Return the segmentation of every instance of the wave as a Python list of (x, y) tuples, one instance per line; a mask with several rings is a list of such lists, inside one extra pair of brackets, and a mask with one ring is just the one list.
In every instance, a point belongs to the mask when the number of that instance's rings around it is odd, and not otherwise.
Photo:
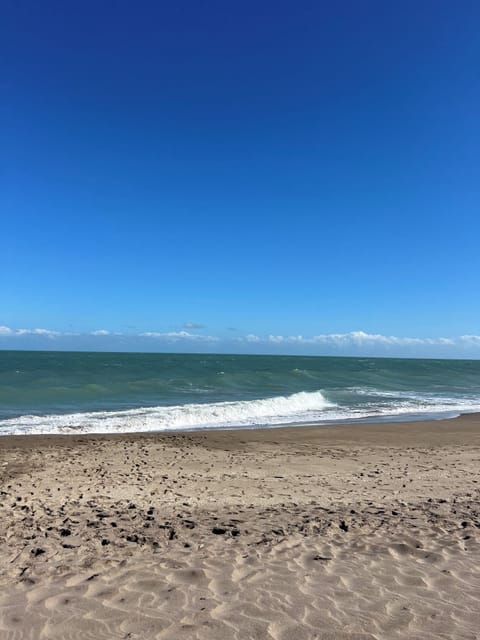
[(145, 407), (112, 411), (94, 411), (65, 414), (25, 415), (0, 420), (0, 435), (21, 434), (63, 434), (118, 433), (195, 430), (200, 429), (252, 428), (308, 424), (329, 424), (341, 422), (370, 422), (416, 420), (453, 417), (465, 413), (480, 412), (480, 399), (478, 395), (463, 395), (451, 396), (382, 390), (362, 387), (351, 387), (341, 390), (328, 392), (329, 399), (320, 391), (300, 392), (289, 395), (261, 399), (208, 403), (190, 403), (181, 405)]
[(0, 421), (0, 434), (13, 434), (118, 433), (216, 428), (226, 428), (236, 426), (265, 426), (310, 421), (327, 409), (337, 406), (327, 400), (319, 390), (314, 392), (301, 392), (290, 395), (247, 401), (208, 403), (197, 403), (173, 406), (162, 406), (115, 411), (107, 411), (46, 415), (25, 415)]

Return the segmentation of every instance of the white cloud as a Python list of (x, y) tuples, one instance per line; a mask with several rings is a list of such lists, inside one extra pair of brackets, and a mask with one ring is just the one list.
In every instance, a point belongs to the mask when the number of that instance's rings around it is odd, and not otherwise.
[(22, 336), (38, 336), (42, 337), (53, 338), (58, 337), (64, 335), (74, 335), (76, 334), (64, 333), (53, 330), (41, 328), (12, 328), (5, 326), (0, 326), (0, 337), (7, 336), (15, 337)]
[(474, 335), (462, 335), (464, 336), (460, 336), (459, 340), (463, 343), (467, 345), (476, 346), (480, 346), (480, 336)]
[[(243, 338), (246, 342), (253, 343), (261, 342), (262, 341), (260, 337), (254, 334), (248, 334)], [(239, 340), (243, 340), (240, 337)]]
[(269, 335), (265, 338), (252, 334), (247, 335), (238, 340), (249, 343), (305, 345), (321, 345), (338, 347), (387, 346), (402, 346), (406, 347), (423, 346), (480, 346), (480, 336), (472, 335), (467, 335), (456, 338), (447, 338), (443, 337), (433, 338), (427, 337), (423, 338), (390, 336), (379, 334), (372, 334), (362, 331), (354, 331), (347, 333), (321, 334), (309, 337), (301, 335)]
[(183, 324), (183, 328), (188, 329), (201, 329), (205, 328), (204, 325), (198, 323), (192, 322), (187, 322)]
[(453, 346), (458, 344), (458, 340), (443, 337), (435, 338), (400, 337), (396, 336), (388, 336), (380, 334), (370, 334), (363, 331), (353, 331), (353, 332), (341, 334), (323, 334), (312, 338), (313, 343), (320, 343), (339, 345), (359, 345), (357, 346), (370, 345), (400, 346), (443, 345), (449, 345)]
[(28, 335), (32, 335), (48, 337), (53, 338), (51, 337), (56, 337), (62, 335), (61, 332), (40, 328), (33, 329), (15, 329), (13, 335), (19, 335), (17, 336)]
[(368, 333), (360, 330), (343, 333), (320, 334), (312, 336), (294, 335), (274, 335), (260, 336), (253, 333), (233, 338), (223, 338), (195, 333), (185, 330), (166, 332), (151, 331), (142, 333), (123, 334), (104, 329), (99, 329), (86, 334), (63, 332), (42, 328), (12, 328), (1, 324), (0, 329), (0, 338), (10, 340), (24, 336), (53, 339), (71, 336), (94, 336), (100, 338), (111, 337), (156, 339), (165, 343), (219, 344), (229, 345), (242, 343), (261, 348), (263, 344), (281, 349), (289, 346), (300, 347), (323, 347), (328, 354), (329, 349), (338, 350), (344, 353), (381, 353), (412, 354), (417, 347), (421, 353), (434, 354), (435, 347), (442, 349), (437, 353), (457, 355), (477, 352), (480, 348), (480, 335), (464, 335), (452, 338), (440, 337), (407, 337)]
[(219, 338), (215, 336), (207, 336), (203, 335), (195, 334), (185, 331), (177, 331), (175, 332), (147, 332), (140, 334), (140, 337), (163, 339), (169, 341), (174, 342), (188, 340), (199, 342), (215, 342), (219, 341)]
[(306, 338), (301, 335), (295, 336), (270, 335), (269, 335), (268, 338), (268, 342), (275, 344), (289, 343), (290, 344), (311, 344), (313, 339)]
[(0, 336), (8, 336), (14, 334), (14, 331), (10, 328), (6, 326), (0, 326)]

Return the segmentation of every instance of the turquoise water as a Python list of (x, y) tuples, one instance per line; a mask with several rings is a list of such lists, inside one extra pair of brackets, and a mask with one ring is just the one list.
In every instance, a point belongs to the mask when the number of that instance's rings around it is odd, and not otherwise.
[(435, 417), (447, 417), (480, 410), (480, 361), (365, 358), (109, 353), (0, 351), (0, 433), (70, 433), (125, 432), (204, 428), (227, 428), (236, 426), (265, 427), (283, 424), (323, 424), (341, 421), (404, 420)]

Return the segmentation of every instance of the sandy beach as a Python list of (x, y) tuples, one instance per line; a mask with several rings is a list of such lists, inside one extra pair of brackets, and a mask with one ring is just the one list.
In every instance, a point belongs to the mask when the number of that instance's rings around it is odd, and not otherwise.
[(472, 639), (480, 637), (480, 414), (444, 421), (119, 436), (21, 436), (0, 438), (0, 636), (1, 640), (78, 638), (85, 639), (305, 639)]

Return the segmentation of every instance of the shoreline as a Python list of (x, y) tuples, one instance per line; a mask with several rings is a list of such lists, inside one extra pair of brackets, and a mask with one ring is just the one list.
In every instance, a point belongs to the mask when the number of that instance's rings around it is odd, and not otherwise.
[[(267, 442), (280, 439), (281, 441), (310, 438), (319, 441), (342, 436), (355, 442), (360, 434), (392, 436), (406, 442), (415, 430), (414, 441), (429, 438), (438, 426), (439, 435), (454, 425), (457, 435), (475, 434), (480, 427), (480, 411), (452, 417), (418, 420), (373, 421), (303, 425), (281, 425), (258, 427), (205, 428), (201, 429), (100, 433), (42, 434), (0, 434), (0, 449), (16, 447), (41, 446), (67, 445), (79, 441), (92, 441), (150, 439), (165, 439), (183, 436), (195, 438), (201, 436), (212, 441), (218, 440), (222, 442), (229, 440), (233, 442), (238, 439)], [(415, 431), (421, 428), (421, 434)], [(448, 440), (453, 439), (450, 434)]]

